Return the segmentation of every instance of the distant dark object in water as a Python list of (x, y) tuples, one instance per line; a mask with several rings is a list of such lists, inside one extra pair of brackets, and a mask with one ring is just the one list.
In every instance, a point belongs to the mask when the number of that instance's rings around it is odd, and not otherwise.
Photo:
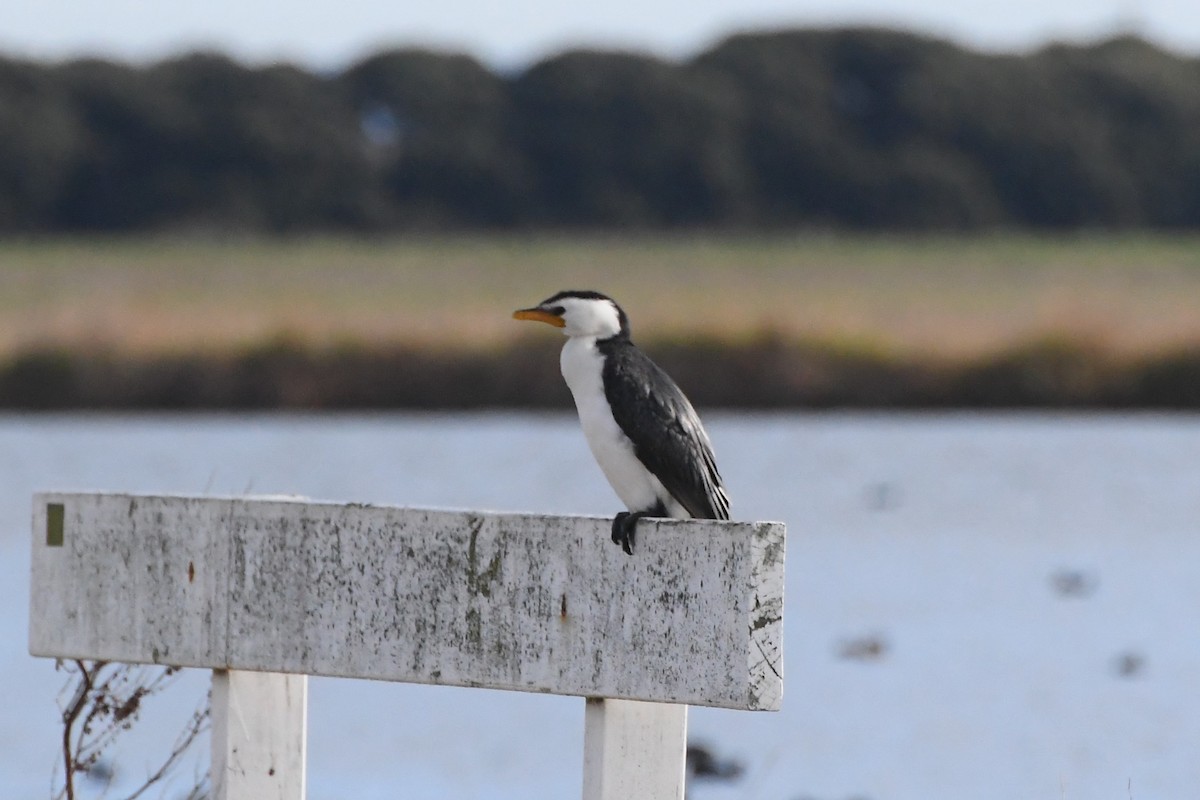
[(1129, 650), (1119, 654), (1114, 661), (1114, 668), (1118, 676), (1124, 678), (1132, 678), (1142, 674), (1146, 665), (1146, 660), (1143, 655), (1133, 650)]
[(100, 784), (106, 787), (110, 786), (116, 777), (117, 770), (114, 763), (108, 760), (100, 759), (89, 765), (84, 772), (85, 779), (91, 782)]
[(889, 645), (886, 639), (880, 635), (871, 635), (843, 641), (838, 647), (838, 656), (844, 659), (862, 661), (879, 661), (885, 657), (889, 649)]
[(698, 779), (704, 780), (732, 782), (741, 778), (745, 771), (744, 765), (736, 759), (718, 757), (709, 747), (702, 745), (688, 745), (686, 752), (686, 768), (689, 776)]
[(1085, 571), (1064, 568), (1057, 571), (1051, 575), (1050, 580), (1051, 585), (1055, 592), (1061, 596), (1083, 598), (1091, 596), (1097, 590), (1099, 581), (1096, 576)]
[(899, 486), (893, 483), (885, 481), (881, 481), (865, 486), (864, 494), (866, 507), (872, 511), (884, 511), (893, 510), (899, 507), (901, 500), (901, 492)]

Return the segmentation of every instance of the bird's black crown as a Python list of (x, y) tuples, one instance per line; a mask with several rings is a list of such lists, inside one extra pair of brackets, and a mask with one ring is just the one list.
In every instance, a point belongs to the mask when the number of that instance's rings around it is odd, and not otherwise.
[(602, 293), (590, 290), (565, 290), (559, 292), (543, 301), (540, 305), (546, 305), (551, 304), (568, 297), (573, 298), (595, 300), (605, 300), (617, 305), (610, 297)]
[(572, 298), (588, 300), (597, 300), (610, 302), (617, 310), (620, 326), (620, 333), (616, 336), (626, 338), (630, 337), (630, 327), (627, 315), (618, 303), (610, 297), (602, 293), (591, 290), (565, 290), (559, 292), (543, 301), (538, 305), (543, 307), (552, 306), (557, 302), (566, 298)]

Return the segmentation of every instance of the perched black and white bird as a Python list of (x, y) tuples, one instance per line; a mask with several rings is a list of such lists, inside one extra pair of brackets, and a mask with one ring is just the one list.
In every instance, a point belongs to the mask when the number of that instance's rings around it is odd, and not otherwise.
[(562, 291), (533, 307), (513, 312), (516, 319), (541, 321), (562, 328), (568, 339), (560, 355), (561, 372), (574, 398), (583, 430), (592, 453), (617, 495), (629, 510), (615, 516), (611, 538), (632, 555), (637, 520), (643, 517), (729, 519), (729, 501), (715, 462), (711, 442), (690, 402), (672, 379), (632, 343), (627, 315), (611, 298), (594, 291)]

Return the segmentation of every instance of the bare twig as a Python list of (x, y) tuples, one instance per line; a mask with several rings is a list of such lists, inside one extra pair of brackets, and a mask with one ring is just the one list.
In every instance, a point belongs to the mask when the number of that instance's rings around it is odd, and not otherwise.
[(64, 790), (67, 800), (74, 800), (73, 776), (78, 769), (72, 745), (72, 733), (75, 724), (91, 697), (93, 674), (103, 668), (106, 662), (94, 662), (93, 670), (89, 670), (85, 662), (78, 660), (74, 662), (78, 671), (79, 679), (74, 696), (63, 712), (62, 756), (65, 782)]
[[(103, 754), (123, 732), (132, 728), (146, 698), (160, 692), (174, 682), (179, 673), (178, 667), (148, 668), (100, 661), (90, 662), (76, 660), (67, 669), (75, 676), (64, 689), (64, 695), (70, 690), (70, 699), (63, 707), (62, 759), (63, 787), (53, 795), (56, 799), (75, 800), (74, 778), (78, 775), (94, 772)], [(189, 720), (165, 759), (126, 800), (134, 800), (165, 779), (200, 735), (208, 729), (209, 703), (207, 697)], [(187, 797), (202, 797), (205, 792), (203, 780), (198, 780)]]
[[(126, 800), (135, 800), (152, 786), (160, 781), (173, 769), (195, 740), (209, 729), (211, 692), (193, 714), (177, 739), (170, 753), (157, 770), (148, 777), (139, 789), (127, 796)], [(198, 785), (193, 787), (188, 796), (192, 796), (202, 787)]]

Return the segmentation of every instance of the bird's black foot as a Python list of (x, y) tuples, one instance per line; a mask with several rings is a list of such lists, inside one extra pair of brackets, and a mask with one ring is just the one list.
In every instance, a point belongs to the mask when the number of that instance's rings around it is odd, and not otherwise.
[(643, 517), (650, 516), (650, 512), (625, 512), (617, 513), (613, 521), (611, 538), (614, 543), (620, 545), (626, 554), (632, 555), (635, 541), (636, 523)]

